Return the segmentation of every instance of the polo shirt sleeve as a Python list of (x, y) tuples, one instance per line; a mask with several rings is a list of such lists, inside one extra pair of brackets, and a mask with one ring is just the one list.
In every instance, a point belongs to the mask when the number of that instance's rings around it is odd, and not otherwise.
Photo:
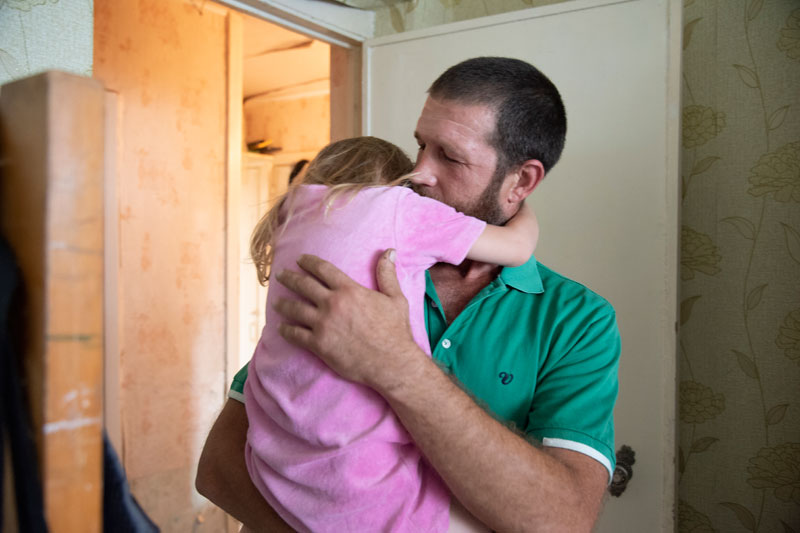
[(618, 366), (620, 351), (620, 337), (614, 310), (607, 302), (603, 301), (594, 312), (580, 313), (579, 319), (565, 317), (559, 325), (559, 331), (541, 368), (528, 420), (526, 431), (547, 446), (571, 449), (593, 457), (606, 467), (611, 480), (615, 464), (613, 410), (618, 391)]
[(234, 377), (228, 393), (228, 397), (241, 402), (244, 403), (244, 385), (248, 375), (248, 369), (249, 361), (238, 371)]
[(451, 264), (460, 264), (485, 228), (486, 223), (476, 218), (468, 216), (441, 202), (421, 196), (408, 189), (404, 189), (398, 200), (395, 222), (395, 240), (397, 244), (398, 256), (405, 266), (414, 269), (425, 270), (437, 262), (445, 262)]

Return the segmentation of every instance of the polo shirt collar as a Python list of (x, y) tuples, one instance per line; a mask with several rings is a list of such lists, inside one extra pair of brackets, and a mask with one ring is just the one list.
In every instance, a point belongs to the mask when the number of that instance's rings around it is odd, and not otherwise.
[(538, 268), (538, 263), (533, 254), (526, 263), (517, 267), (504, 267), (498, 276), (501, 281), (507, 285), (522, 292), (536, 294), (545, 292)]
[[(534, 256), (530, 256), (532, 257), (523, 265), (516, 267), (504, 267), (497, 278), (504, 284), (522, 292), (533, 294), (543, 293), (544, 289), (541, 277), (538, 268), (538, 263)], [(426, 271), (426, 294), (435, 301), (438, 302), (438, 298), (428, 271)]]

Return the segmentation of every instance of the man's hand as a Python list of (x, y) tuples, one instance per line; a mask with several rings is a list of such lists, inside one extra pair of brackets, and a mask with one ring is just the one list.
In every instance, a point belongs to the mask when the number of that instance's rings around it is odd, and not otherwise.
[[(292, 324), (282, 323), (278, 331), (287, 341), (313, 352), (342, 377), (368, 385), (380, 391), (392, 388), (399, 375), (413, 370), (414, 363), (424, 363), (426, 357), (413, 340), (408, 317), (408, 304), (399, 286), (394, 265), (394, 250), (386, 250), (379, 260), (376, 273), (379, 291), (370, 290), (357, 283), (330, 263), (315, 256), (302, 255), (297, 263), (307, 274), (285, 270), (277, 274), (277, 281), (306, 300), (280, 299), (274, 305), (276, 311)], [(396, 372), (402, 367), (403, 373)]]

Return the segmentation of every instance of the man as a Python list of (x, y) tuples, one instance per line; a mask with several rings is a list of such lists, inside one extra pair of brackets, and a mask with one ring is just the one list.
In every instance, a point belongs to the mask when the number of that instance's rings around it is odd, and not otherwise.
[[(279, 328), (286, 340), (314, 352), (343, 377), (370, 386), (387, 400), (423, 453), (460, 503), (488, 527), (500, 531), (589, 531), (595, 522), (614, 465), (612, 412), (616, 396), (619, 337), (613, 310), (604, 299), (532, 260), (516, 269), (468, 262), (458, 266), (440, 264), (430, 269), (426, 298), (426, 322), (433, 352), (433, 361), (414, 343), (408, 326), (407, 305), (398, 287), (390, 250), (376, 267), (380, 291), (368, 291), (319, 258), (304, 256), (298, 263), (305, 273), (282, 271), (276, 279), (306, 300), (279, 301), (276, 308), (288, 321)], [(559, 94), (551, 82), (527, 62), (504, 58), (476, 58), (451, 67), (433, 83), (416, 128), (418, 191), (495, 225), (507, 221), (560, 157), (567, 122)], [(251, 527), (273, 523), (275, 516), (250, 490), (248, 477), (241, 475), (242, 454), (247, 423), (243, 407), (229, 400), (208, 439), (198, 472), (197, 489)]]

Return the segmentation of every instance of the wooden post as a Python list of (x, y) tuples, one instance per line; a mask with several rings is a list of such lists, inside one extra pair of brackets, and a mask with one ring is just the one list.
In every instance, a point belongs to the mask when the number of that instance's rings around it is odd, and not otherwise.
[(2, 86), (0, 93), (0, 138), (3, 165), (0, 180), (0, 224), (20, 263), (27, 294), (26, 339), (24, 368), (42, 478), (46, 516), (50, 531), (100, 532), (102, 525), (102, 431), (103, 265), (103, 208), (104, 90), (97, 81), (60, 72), (49, 72)]
[(362, 80), (361, 76), (362, 64), (362, 51), (361, 46), (347, 49), (332, 45), (330, 49), (330, 142), (360, 135), (362, 130)]

